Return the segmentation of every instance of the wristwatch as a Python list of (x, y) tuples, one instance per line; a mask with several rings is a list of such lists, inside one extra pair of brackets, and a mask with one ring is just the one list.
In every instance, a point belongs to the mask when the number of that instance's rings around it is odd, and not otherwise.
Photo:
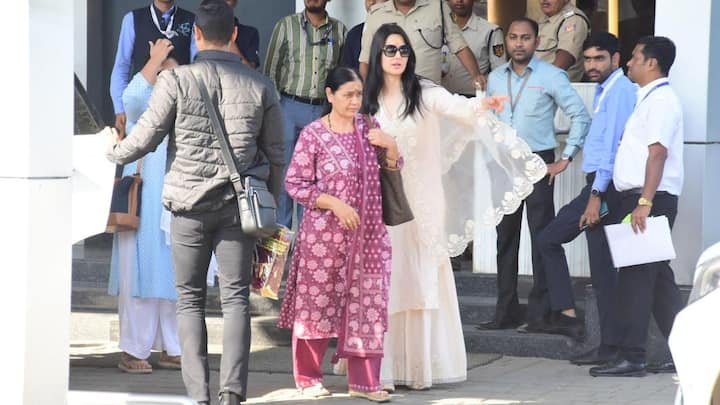
[(569, 160), (567, 161), (571, 162), (573, 161), (573, 157), (572, 156), (567, 154), (563, 154), (561, 158), (563, 160)]
[(596, 197), (601, 198), (602, 193), (597, 189), (592, 188), (590, 193), (591, 195)]
[(641, 206), (643, 206), (652, 207), (653, 205), (652, 201), (647, 199), (643, 197), (640, 197), (638, 201), (638, 205)]

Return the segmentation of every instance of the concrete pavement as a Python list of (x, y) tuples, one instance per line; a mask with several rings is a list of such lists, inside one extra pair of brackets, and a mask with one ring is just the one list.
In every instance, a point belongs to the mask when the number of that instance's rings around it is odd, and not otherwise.
[[(673, 375), (652, 375), (642, 378), (591, 378), (587, 372), (588, 368), (573, 366), (566, 361), (481, 354), (468, 354), (468, 382), (437, 386), (425, 391), (412, 391), (399, 389), (392, 395), (392, 403), (401, 404), (463, 405), (506, 404), (628, 404), (651, 405), (672, 404), (677, 384)], [(172, 395), (185, 395), (180, 372), (156, 369), (150, 375), (128, 375), (116, 368), (119, 355), (116, 343), (108, 341), (73, 341), (71, 346), (70, 391), (92, 391)], [(319, 400), (309, 400), (297, 394), (292, 380), (289, 347), (254, 347), (250, 367), (248, 404), (282, 403), (327, 405), (340, 404), (368, 404), (370, 402), (347, 397), (346, 377), (333, 375), (326, 357), (326, 386), (334, 393), (332, 397)], [(220, 347), (210, 347), (211, 387), (217, 386)], [(88, 401), (86, 396), (71, 393), (70, 405), (101, 405), (98, 400)], [(117, 396), (101, 404), (153, 404), (149, 399), (132, 402), (128, 399)]]

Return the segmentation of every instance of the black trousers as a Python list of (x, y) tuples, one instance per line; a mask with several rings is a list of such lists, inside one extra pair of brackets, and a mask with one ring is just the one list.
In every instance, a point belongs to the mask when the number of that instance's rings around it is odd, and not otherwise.
[[(646, 361), (646, 346), (650, 316), (654, 316), (660, 330), (666, 338), (669, 336), (676, 314), (682, 309), (683, 305), (678, 287), (675, 282), (673, 273), (668, 261), (619, 268), (616, 295), (611, 315), (620, 338), (619, 345), (619, 354), (628, 361), (641, 363)], [(650, 216), (667, 216), (672, 229), (677, 212), (678, 197), (667, 193), (658, 193), (654, 198)], [(631, 193), (624, 193), (621, 199), (619, 212), (620, 216), (613, 218), (618, 222), (636, 207), (639, 195)]]
[[(586, 209), (595, 175), (590, 173), (587, 177), (587, 184), (576, 198), (559, 210), (557, 216), (542, 232), (540, 238), (540, 247), (545, 270), (551, 309), (555, 311), (575, 308), (574, 294), (566, 256), (562, 245), (570, 242), (585, 232), (587, 242), (592, 285), (596, 296), (601, 330), (601, 346), (616, 346), (617, 338), (612, 328), (609, 315), (617, 278), (617, 273), (613, 264), (603, 226), (610, 223), (610, 214), (602, 219), (600, 224), (580, 231), (579, 222)], [(618, 207), (618, 195), (611, 183), (604, 197), (610, 212), (616, 211)]]
[[(539, 236), (544, 227), (553, 220), (555, 214), (553, 197), (554, 193), (554, 185), (549, 185), (547, 176), (534, 185), (534, 190), (523, 202), (516, 212), (505, 216), (497, 228), (497, 283), (498, 293), (495, 318), (496, 322), (503, 323), (523, 320), (523, 311), (519, 304), (517, 291), (518, 271), (518, 258), (522, 221), (523, 207), (527, 207), (527, 216), (531, 239), (533, 274), (533, 287), (530, 293), (527, 316), (529, 321), (535, 321), (545, 317), (550, 311), (550, 307), (547, 292), (545, 271), (540, 253), (539, 242)], [(547, 163), (552, 163), (555, 158), (553, 150), (535, 152)]]
[(182, 349), (182, 376), (189, 396), (196, 401), (210, 401), (207, 332), (205, 320), (205, 310), (207, 290), (206, 278), (211, 255), (214, 250), (218, 263), (218, 277), (224, 326), (223, 333), (223, 351), (220, 364), (219, 391), (228, 390), (245, 398), (247, 390), (248, 367), (251, 337), (249, 296), (251, 279), (251, 267), (256, 239), (246, 235), (242, 232), (236, 201), (217, 211), (182, 214), (174, 214), (171, 224), (173, 262), (176, 275), (178, 332)]

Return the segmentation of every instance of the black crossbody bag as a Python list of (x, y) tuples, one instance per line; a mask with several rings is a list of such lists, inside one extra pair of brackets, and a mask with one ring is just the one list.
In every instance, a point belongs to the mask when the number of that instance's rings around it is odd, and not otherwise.
[(212, 124), (214, 133), (218, 139), (220, 144), (224, 161), (230, 172), (230, 179), (237, 198), (241, 227), (244, 233), (259, 238), (270, 237), (277, 229), (276, 202), (265, 181), (251, 176), (242, 177), (238, 172), (233, 153), (232, 153), (227, 136), (220, 121), (218, 110), (212, 101), (204, 81), (193, 73), (194, 78), (202, 96)]

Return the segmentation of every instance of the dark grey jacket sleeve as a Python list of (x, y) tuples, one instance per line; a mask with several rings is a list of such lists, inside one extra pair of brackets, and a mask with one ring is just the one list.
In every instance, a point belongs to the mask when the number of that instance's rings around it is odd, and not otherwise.
[(135, 161), (150, 152), (155, 150), (169, 132), (175, 122), (177, 107), (177, 76), (170, 70), (161, 73), (155, 85), (146, 110), (131, 131), (122, 142), (109, 149), (106, 155), (109, 160), (118, 164), (124, 164)]
[(258, 146), (268, 159), (270, 163), (270, 176), (267, 184), (277, 201), (281, 191), (286, 162), (283, 133), (284, 129), (281, 108), (273, 87), (266, 87), (263, 98), (264, 110), (262, 126), (258, 140)]

